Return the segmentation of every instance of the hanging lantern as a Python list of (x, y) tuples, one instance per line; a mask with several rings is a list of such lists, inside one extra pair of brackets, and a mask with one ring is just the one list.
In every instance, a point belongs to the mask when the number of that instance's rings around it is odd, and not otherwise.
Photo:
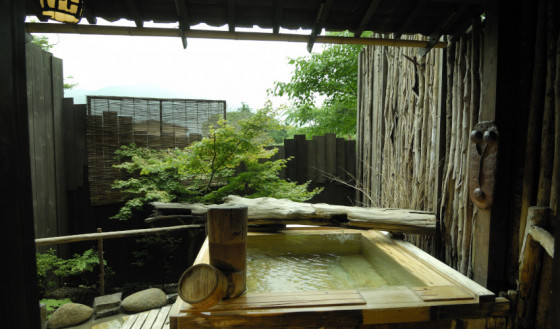
[(43, 10), (42, 13), (43, 15), (51, 18), (57, 21), (67, 23), (77, 23), (80, 21), (83, 9), (83, 0), (40, 0), (40, 3)]

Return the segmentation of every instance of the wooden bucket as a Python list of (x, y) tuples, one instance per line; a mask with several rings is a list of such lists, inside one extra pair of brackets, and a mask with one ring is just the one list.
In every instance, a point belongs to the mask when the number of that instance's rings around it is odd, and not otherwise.
[(209, 308), (220, 302), (226, 294), (228, 287), (228, 283), (224, 274), (219, 270), (213, 266), (208, 264), (198, 264), (192, 266), (183, 273), (178, 284), (178, 294), (182, 300), (197, 308)]

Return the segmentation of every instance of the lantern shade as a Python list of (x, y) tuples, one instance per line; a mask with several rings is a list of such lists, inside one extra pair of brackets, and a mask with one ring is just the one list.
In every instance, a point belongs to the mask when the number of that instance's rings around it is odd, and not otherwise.
[(40, 3), (43, 10), (42, 13), (43, 15), (51, 18), (57, 21), (67, 23), (77, 23), (80, 21), (83, 9), (83, 0), (40, 0)]

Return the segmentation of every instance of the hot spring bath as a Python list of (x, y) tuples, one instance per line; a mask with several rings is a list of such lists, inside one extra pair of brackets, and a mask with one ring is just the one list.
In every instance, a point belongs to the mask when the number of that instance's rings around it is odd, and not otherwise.
[[(226, 300), (208, 309), (196, 309), (179, 299), (175, 304), (170, 317), (171, 328), (222, 327), (252, 327), (256, 328), (277, 327), (330, 327), (391, 328), (427, 328), (453, 328), (459, 321), (468, 328), (504, 328), (509, 303), (504, 298), (496, 298), (494, 294), (407, 242), (392, 239), (379, 232), (317, 228), (313, 229), (288, 229), (274, 234), (250, 233), (247, 240), (247, 292), (240, 297)], [(195, 263), (208, 263), (208, 244), (204, 243)]]

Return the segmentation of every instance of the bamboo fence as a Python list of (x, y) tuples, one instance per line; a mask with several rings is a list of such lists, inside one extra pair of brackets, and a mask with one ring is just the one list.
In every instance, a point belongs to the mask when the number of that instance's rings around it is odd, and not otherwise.
[(122, 146), (134, 143), (140, 147), (147, 147), (156, 149), (177, 148), (183, 148), (209, 134), (210, 127), (216, 124), (220, 116), (225, 117), (226, 106), (225, 101), (179, 99), (162, 99), (100, 96), (88, 96), (87, 131), (88, 174), (90, 188), (91, 205), (100, 205), (120, 202), (123, 194), (110, 188), (115, 180), (125, 178), (124, 174), (112, 166), (117, 164), (114, 152)]

